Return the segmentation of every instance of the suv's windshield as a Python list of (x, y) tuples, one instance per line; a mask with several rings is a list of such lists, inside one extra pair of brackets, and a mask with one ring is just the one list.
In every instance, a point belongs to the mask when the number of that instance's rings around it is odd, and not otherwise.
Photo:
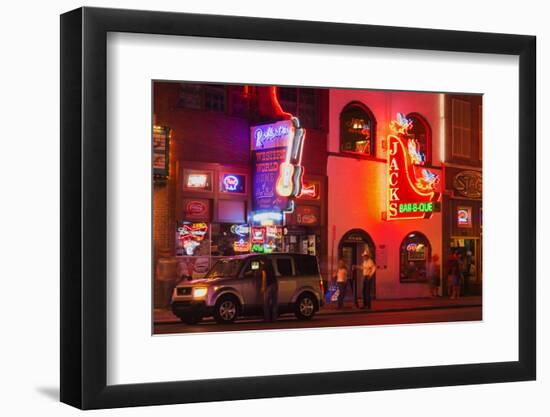
[(236, 276), (239, 270), (242, 261), (239, 259), (221, 259), (223, 260), (218, 260), (207, 274), (205, 278), (212, 279), (222, 277)]

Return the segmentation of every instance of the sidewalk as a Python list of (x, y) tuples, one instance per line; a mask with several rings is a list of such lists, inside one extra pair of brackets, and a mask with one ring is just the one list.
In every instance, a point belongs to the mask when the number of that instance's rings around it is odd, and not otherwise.
[[(372, 310), (365, 310), (360, 308), (356, 308), (352, 302), (346, 302), (342, 309), (337, 309), (336, 303), (331, 303), (323, 305), (316, 315), (332, 315), (347, 314), (391, 312), (422, 310), (476, 307), (481, 307), (482, 303), (482, 296), (469, 296), (451, 300), (445, 297), (429, 298), (401, 299), (381, 300), (372, 300)], [(180, 320), (167, 309), (154, 309), (154, 324), (171, 324), (180, 323)]]

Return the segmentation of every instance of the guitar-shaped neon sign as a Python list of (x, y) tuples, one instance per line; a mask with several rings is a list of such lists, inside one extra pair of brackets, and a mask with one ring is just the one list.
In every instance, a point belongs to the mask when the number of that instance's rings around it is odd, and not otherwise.
[(305, 138), (305, 130), (300, 126), (300, 122), (297, 117), (293, 117), (292, 121), (294, 128), (294, 136), (288, 141), (285, 161), (280, 164), (280, 170), (276, 185), (277, 194), (283, 197), (298, 196), (301, 191), (303, 172), (303, 168), (301, 164), (303, 145)]

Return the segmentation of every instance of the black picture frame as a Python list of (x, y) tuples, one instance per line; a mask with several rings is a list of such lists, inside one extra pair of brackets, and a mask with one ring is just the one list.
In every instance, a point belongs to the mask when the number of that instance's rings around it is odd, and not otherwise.
[[(532, 380), (536, 378), (536, 147), (535, 143), (536, 85), (536, 38), (532, 36), (302, 21), (94, 8), (81, 8), (61, 15), (61, 355), (61, 401), (83, 409), (89, 409), (337, 393)], [(107, 386), (107, 329), (106, 295), (107, 183), (106, 38), (108, 32), (119, 32), (327, 44), (515, 55), (519, 57), (519, 277), (519, 361), (506, 362), (301, 374), (122, 385)]]

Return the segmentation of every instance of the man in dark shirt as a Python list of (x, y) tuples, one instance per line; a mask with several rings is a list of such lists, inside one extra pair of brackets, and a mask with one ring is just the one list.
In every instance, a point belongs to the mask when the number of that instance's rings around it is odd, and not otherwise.
[(277, 280), (271, 259), (264, 258), (260, 261), (261, 275), (261, 289), (263, 297), (263, 303), (264, 317), (265, 321), (276, 321), (278, 311), (278, 285)]

